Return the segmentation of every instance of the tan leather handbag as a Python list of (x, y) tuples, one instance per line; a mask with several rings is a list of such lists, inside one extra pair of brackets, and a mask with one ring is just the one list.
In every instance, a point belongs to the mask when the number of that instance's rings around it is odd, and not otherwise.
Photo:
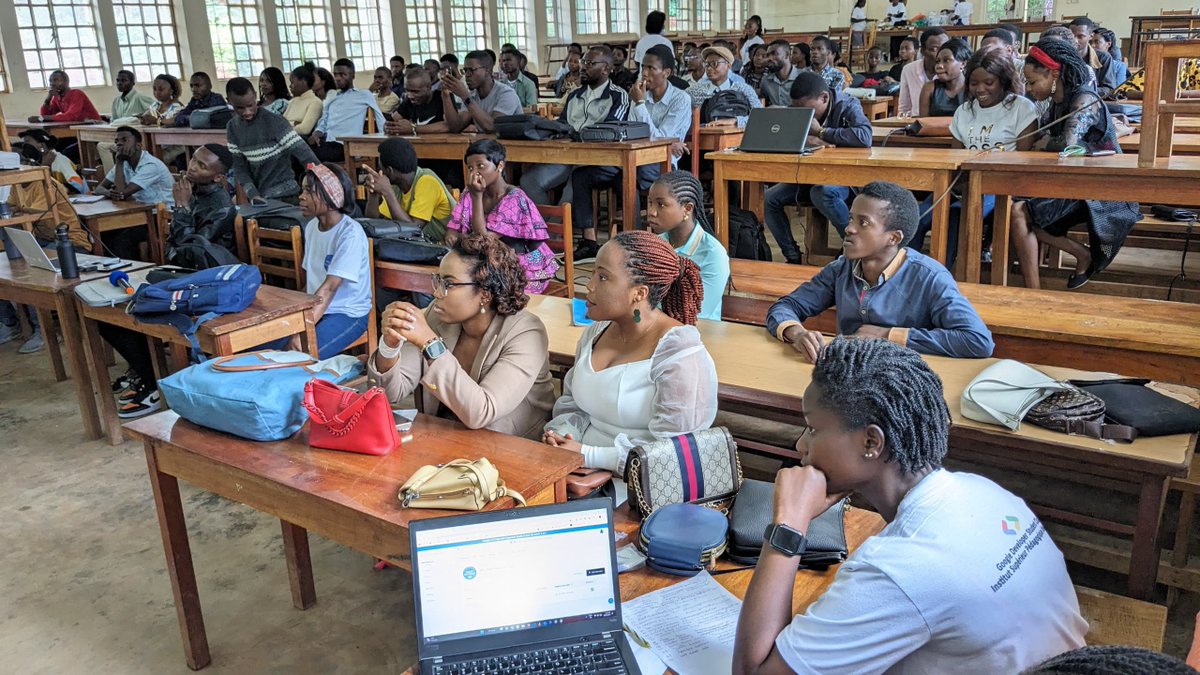
[(404, 508), (423, 508), (478, 511), (494, 500), (506, 496), (511, 497), (521, 505), (525, 506), (525, 499), (518, 492), (508, 489), (498, 475), (498, 471), (486, 457), (475, 460), (457, 459), (442, 465), (426, 465), (417, 470), (402, 486), (398, 495)]

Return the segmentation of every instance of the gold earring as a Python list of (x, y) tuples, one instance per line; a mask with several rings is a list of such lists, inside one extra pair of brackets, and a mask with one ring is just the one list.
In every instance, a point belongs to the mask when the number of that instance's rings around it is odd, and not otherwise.
[(485, 305), (481, 304), (480, 308), (480, 312), (479, 312), (481, 315), (486, 314), (486, 309)]
[(869, 459), (870, 459), (874, 458), (875, 454), (873, 452), (869, 452), (864, 454), (864, 458)]

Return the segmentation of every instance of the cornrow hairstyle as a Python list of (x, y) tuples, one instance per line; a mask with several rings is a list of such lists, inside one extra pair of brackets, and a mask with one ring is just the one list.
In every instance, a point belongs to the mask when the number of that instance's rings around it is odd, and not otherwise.
[(1023, 672), (1023, 675), (1125, 675), (1129, 673), (1154, 673), (1158, 675), (1195, 675), (1196, 671), (1177, 658), (1142, 648), (1127, 646), (1087, 646), (1051, 658)]
[(527, 284), (527, 276), (514, 249), (492, 233), (467, 235), (457, 238), (450, 250), (457, 254), (468, 264), (470, 277), (480, 288), (491, 295), (491, 305), (500, 316), (510, 316), (524, 309), (529, 299), (524, 290)]
[(1070, 42), (1074, 42), (1074, 35), (1067, 27), (1060, 25), (1053, 25), (1041, 33), (1041, 40), (1054, 39), (1064, 40)]
[(922, 470), (939, 468), (947, 452), (950, 412), (944, 399), (942, 382), (918, 353), (887, 340), (839, 337), (826, 346), (814, 365), (812, 383), (817, 386), (816, 405), (838, 416), (846, 430), (859, 430), (873, 424), (881, 428), (888, 453), (886, 461), (898, 463), (902, 474), (911, 474)]
[(706, 231), (712, 234), (713, 229), (704, 210), (704, 193), (702, 185), (698, 178), (687, 170), (674, 170), (660, 176), (654, 183), (664, 185), (681, 205), (692, 205), (694, 219)]
[(1001, 105), (1008, 109), (1014, 104), (1017, 94), (1016, 87), (1017, 75), (1015, 66), (1011, 59), (999, 49), (984, 49), (974, 53), (965, 66), (963, 72), (967, 83), (965, 101), (972, 115), (977, 115), (979, 111), (978, 103), (969, 85), (972, 72), (977, 69), (982, 69), (996, 78), (1006, 95)]
[(873, 181), (865, 186), (859, 191), (859, 195), (873, 198), (885, 204), (886, 221), (885, 226), (886, 230), (897, 230), (901, 232), (903, 237), (899, 246), (904, 247), (913, 237), (917, 229), (920, 216), (919, 206), (912, 192), (896, 184), (883, 181)]
[(678, 255), (668, 242), (646, 230), (631, 230), (618, 233), (612, 240), (626, 253), (626, 267), (634, 285), (646, 285), (649, 289), (648, 303), (659, 308), (670, 317), (686, 325), (695, 325), (702, 304), (703, 292), (699, 267), (691, 260)]
[[(1090, 67), (1075, 50), (1074, 42), (1068, 42), (1060, 39), (1043, 37), (1035, 45), (1055, 61), (1061, 64), (1060, 76), (1064, 91), (1064, 100), (1070, 102), (1083, 90), (1088, 89), (1090, 82), (1094, 76), (1094, 71)], [(1029, 58), (1025, 62), (1039, 72), (1049, 70), (1035, 59)]]

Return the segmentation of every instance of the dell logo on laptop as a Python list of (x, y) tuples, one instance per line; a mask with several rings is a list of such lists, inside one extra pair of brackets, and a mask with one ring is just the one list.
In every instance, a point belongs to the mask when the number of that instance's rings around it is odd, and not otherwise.
[(777, 124), (773, 124), (771, 128), (771, 133), (778, 133), (781, 129), (781, 125)]

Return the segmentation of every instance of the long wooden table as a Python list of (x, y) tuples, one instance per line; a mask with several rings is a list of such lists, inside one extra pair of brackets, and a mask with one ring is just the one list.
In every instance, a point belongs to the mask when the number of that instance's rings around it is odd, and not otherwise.
[(6, 119), (4, 124), (11, 139), (17, 139), (19, 134), (25, 131), (35, 129), (42, 129), (52, 136), (62, 139), (77, 140), (77, 133), (74, 128), (79, 122), (31, 122), (26, 119)]
[[(968, 204), (980, 204), (983, 195), (995, 195), (991, 284), (1007, 285), (1010, 256), (1010, 209), (1014, 197), (1031, 197), (1136, 201), (1145, 204), (1165, 204), (1200, 207), (1200, 156), (1178, 156), (1160, 160), (1150, 167), (1139, 166), (1137, 154), (1096, 157), (1059, 158), (1056, 153), (1036, 152), (998, 152), (978, 155), (963, 163), (962, 168), (969, 173)], [(980, 209), (964, 208), (965, 217), (960, 234), (959, 264), (966, 258), (967, 269), (979, 269), (981, 252), (977, 243), (983, 240), (983, 218)]]
[[(586, 143), (561, 140), (501, 140), (506, 150), (508, 163), (563, 164), (586, 166), (612, 166), (622, 170), (621, 192), (624, 196), (623, 216), (626, 229), (637, 221), (640, 203), (637, 181), (637, 167), (659, 164), (664, 173), (671, 169), (670, 139), (647, 139), (643, 140), (614, 143)], [(403, 137), (413, 144), (419, 159), (463, 161), (466, 148), (476, 140), (493, 136), (477, 134), (431, 134)], [(347, 168), (352, 177), (354, 158), (378, 158), (378, 145), (388, 137), (384, 134), (344, 136), (340, 138), (345, 146)]]
[(185, 151), (185, 157), (189, 160), (194, 149), (209, 143), (215, 143), (221, 145), (227, 145), (227, 137), (225, 129), (195, 129), (184, 127), (167, 127), (141, 127), (144, 140), (144, 149), (162, 160), (162, 148), (170, 146), (182, 146)]
[[(203, 352), (213, 356), (225, 356), (248, 350), (271, 341), (300, 335), (301, 349), (316, 357), (318, 353), (313, 310), (316, 300), (309, 294), (262, 284), (251, 306), (241, 312), (220, 316), (201, 325), (196, 334)], [(186, 348), (191, 344), (171, 325), (143, 323), (125, 312), (125, 307), (93, 307), (77, 301), (78, 313), (82, 320), (82, 342), (87, 345), (87, 365), (95, 383), (100, 404), (101, 418), (112, 445), (124, 441), (114, 399), (110, 391), (108, 366), (104, 357), (104, 343), (96, 324), (102, 322), (145, 334), (154, 348), (156, 373), (161, 377), (187, 365)], [(170, 366), (164, 360), (162, 343), (173, 343)]]
[(138, 202), (131, 199), (118, 201), (106, 198), (85, 204), (72, 201), (72, 205), (81, 222), (92, 238), (92, 254), (104, 255), (105, 251), (101, 239), (101, 233), (116, 230), (143, 226), (147, 227), (147, 239), (151, 259), (162, 260), (163, 242), (159, 241), (159, 233), (157, 225), (157, 205)]
[[(1046, 466), (1135, 485), (1139, 495), (1135, 524), (1106, 523), (1086, 514), (1073, 514), (1050, 508), (1039, 508), (1045, 515), (1133, 537), (1128, 591), (1133, 597), (1147, 598), (1153, 590), (1158, 560), (1157, 540), (1168, 478), (1187, 475), (1198, 439), (1196, 434), (1141, 439), (1125, 445), (1053, 432), (1033, 425), (1023, 425), (1017, 432), (967, 419), (960, 412), (960, 397), (972, 378), (997, 359), (955, 359), (927, 356), (925, 360), (943, 381), (945, 399), (952, 416), (950, 443), (954, 457), (1012, 464), (1023, 471), (1036, 472), (1037, 468)], [(802, 394), (811, 380), (812, 366), (804, 362), (789, 345), (770, 338), (761, 327), (725, 322), (700, 321), (697, 326), (716, 365), (722, 410), (741, 412), (760, 418), (796, 422), (800, 417)], [(571, 366), (582, 328), (572, 326), (569, 299), (533, 295), (528, 308), (542, 319), (548, 331), (551, 362), (561, 366)], [(1037, 366), (1055, 379), (1095, 379), (1093, 374), (1065, 368)]]
[[(773, 182), (820, 185), (838, 185), (859, 187), (876, 180), (888, 180), (911, 190), (929, 191), (939, 196), (948, 190), (963, 162), (978, 153), (966, 150), (935, 150), (890, 147), (886, 148), (827, 148), (808, 156), (789, 154), (749, 153), (731, 150), (709, 153), (706, 157), (713, 161), (714, 227), (716, 235), (723, 245), (728, 245), (728, 181)], [(950, 200), (942, 199), (935, 206), (933, 212), (931, 255), (939, 261), (946, 262), (946, 253)], [(958, 261), (958, 277), (970, 281), (979, 281), (979, 266), (963, 266), (963, 241), (975, 241), (961, 237)]]
[[(72, 126), (71, 130), (76, 132), (79, 144), (80, 162), (81, 167), (94, 167), (100, 164), (97, 147), (99, 143), (114, 143), (117, 126), (110, 124), (85, 124)], [(136, 128), (145, 131), (140, 125), (130, 125)]]
[[(897, 128), (886, 126), (873, 126), (873, 141), (875, 146), (882, 146), (885, 141), (888, 147), (939, 148), (951, 148), (954, 140), (952, 136), (908, 136), (901, 133), (892, 134)], [(1172, 151), (1178, 155), (1200, 155), (1200, 133), (1186, 133), (1176, 132), (1173, 137)], [(1124, 153), (1137, 155), (1141, 140), (1140, 132), (1118, 139), (1118, 143)]]
[[(308, 540), (308, 530), (369, 555), (407, 569), (410, 565), (408, 525), (413, 520), (450, 515), (455, 512), (430, 509), (403, 509), (397, 497), (399, 486), (420, 467), (465, 458), (488, 457), (509, 487), (525, 496), (531, 505), (566, 501), (565, 477), (582, 463), (581, 454), (486, 430), (468, 430), (456, 423), (420, 414), (412, 428), (412, 440), (387, 456), (379, 457), (309, 448), (306, 428), (288, 440), (258, 443), (194, 425), (169, 410), (128, 423), (124, 429), (143, 442), (187, 664), (193, 671), (207, 666), (211, 661), (178, 481), (183, 481), (280, 519), (293, 605), (302, 611), (316, 603)], [(488, 504), (487, 510), (510, 508), (516, 503), (508, 496)]]

